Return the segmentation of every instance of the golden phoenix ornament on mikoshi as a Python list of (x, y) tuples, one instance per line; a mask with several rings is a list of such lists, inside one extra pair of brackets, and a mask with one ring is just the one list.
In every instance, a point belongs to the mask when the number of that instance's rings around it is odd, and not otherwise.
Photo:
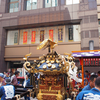
[[(40, 73), (39, 90), (39, 93), (37, 95), (38, 100), (65, 100), (65, 97), (67, 86), (68, 81), (69, 83), (70, 84), (72, 89), (71, 92), (75, 92), (73, 87), (72, 84), (72, 79), (76, 79), (79, 82), (81, 82), (81, 79), (79, 79), (76, 77), (77, 67), (75, 65), (74, 58), (71, 54), (65, 53), (65, 55), (63, 55), (57, 54), (57, 52), (53, 50), (56, 45), (57, 47), (57, 43), (52, 41), (53, 40), (47, 39), (43, 41), (37, 48), (38, 50), (43, 49), (49, 48), (48, 49), (48, 53), (40, 57), (38, 61), (34, 61), (34, 63), (32, 66), (27, 60), (28, 58), (31, 54), (31, 53), (26, 55), (24, 59), (25, 60), (27, 61), (24, 64), (24, 68), (31, 74), (38, 73)], [(30, 66), (30, 70), (28, 67), (26, 66)]]

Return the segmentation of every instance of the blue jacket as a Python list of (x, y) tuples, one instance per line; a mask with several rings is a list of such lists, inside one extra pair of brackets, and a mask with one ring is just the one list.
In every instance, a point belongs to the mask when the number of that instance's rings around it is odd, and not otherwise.
[(89, 84), (85, 86), (82, 90), (82, 91), (91, 90), (91, 88)]
[[(33, 86), (31, 85), (30, 84), (30, 79), (28, 79), (27, 81), (26, 79), (26, 83), (25, 87), (28, 86)], [(24, 86), (24, 82), (25, 82), (24, 80), (23, 84)]]
[(94, 88), (93, 89), (85, 91), (80, 92), (76, 98), (76, 100), (100, 100), (100, 91), (98, 89)]
[(0, 90), (0, 94), (1, 100), (5, 100), (10, 99), (13, 97), (14, 97), (15, 91), (15, 89), (13, 85), (11, 85), (7, 84), (7, 85), (1, 87)]

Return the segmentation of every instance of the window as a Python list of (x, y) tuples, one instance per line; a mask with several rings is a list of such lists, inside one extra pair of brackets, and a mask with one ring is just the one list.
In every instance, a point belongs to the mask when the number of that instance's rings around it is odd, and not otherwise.
[(53, 7), (57, 6), (58, 2), (58, 0), (45, 0), (45, 5), (46, 9), (48, 7)]
[(72, 0), (66, 0), (66, 5), (68, 5), (72, 4)]
[(14, 45), (18, 44), (18, 30), (13, 30), (15, 31), (8, 31), (7, 38), (7, 45)]
[(64, 5), (65, 3), (65, 1), (63, 0), (61, 0), (61, 5)]
[(73, 0), (73, 4), (79, 4), (79, 0)]
[(9, 13), (16, 12), (18, 12), (19, 8), (19, 0), (10, 0), (10, 2), (9, 6), (10, 4), (9, 9)]
[(92, 2), (97, 0), (88, 0), (88, 2)]
[(100, 35), (100, 25), (99, 27), (99, 37)]
[(100, 24), (100, 19), (99, 21), (99, 26)]
[(89, 50), (94, 50), (94, 42), (95, 41), (91, 40), (89, 42)]
[(77, 4), (79, 4), (79, 0), (66, 0), (66, 5)]
[(100, 37), (100, 20), (98, 21), (99, 27), (98, 26), (99, 35)]
[(73, 40), (73, 28), (69, 28), (68, 30), (69, 34), (69, 40)]
[(47, 0), (47, 3), (49, 3), (49, 0)]
[(63, 29), (58, 29), (58, 42), (62, 42), (63, 40)]
[(37, 0), (27, 0), (26, 9), (27, 10), (37, 9)]
[(92, 2), (94, 1), (90, 2), (89, 3), (89, 10), (92, 10), (97, 9), (97, 5), (96, 1)]
[(56, 7), (58, 3), (57, 0), (55, 0), (55, 5)]

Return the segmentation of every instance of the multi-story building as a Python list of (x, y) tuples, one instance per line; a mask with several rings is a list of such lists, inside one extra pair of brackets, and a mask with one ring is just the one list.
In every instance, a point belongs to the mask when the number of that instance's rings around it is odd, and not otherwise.
[[(32, 62), (36, 59), (43, 54), (45, 54), (49, 51), (45, 50), (38, 50), (36, 49), (39, 44), (40, 43), (45, 39), (51, 38), (54, 41), (58, 42), (58, 46), (53, 50), (57, 50), (58, 53), (62, 54), (66, 52), (71, 53), (71, 51), (87, 50), (92, 49), (96, 50), (99, 49), (99, 38), (98, 25), (97, 8), (97, 4), (95, 0), (0, 0), (0, 73), (2, 70), (2, 72), (6, 70), (7, 68), (22, 67), (23, 59), (24, 55), (29, 53), (31, 52), (32, 54), (30, 58), (28, 59)], [(89, 48), (89, 42), (90, 42), (93, 41), (93, 47)]]
[(98, 18), (99, 24), (98, 22), (99, 26), (98, 25), (99, 32), (99, 37), (100, 35), (100, 0), (97, 0), (97, 6)]

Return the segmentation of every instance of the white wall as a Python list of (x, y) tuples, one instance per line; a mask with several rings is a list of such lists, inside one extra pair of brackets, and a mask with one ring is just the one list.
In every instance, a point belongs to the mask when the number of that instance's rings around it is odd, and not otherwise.
[(73, 32), (74, 34), (73, 35), (74, 41), (80, 41), (80, 25), (73, 25)]

